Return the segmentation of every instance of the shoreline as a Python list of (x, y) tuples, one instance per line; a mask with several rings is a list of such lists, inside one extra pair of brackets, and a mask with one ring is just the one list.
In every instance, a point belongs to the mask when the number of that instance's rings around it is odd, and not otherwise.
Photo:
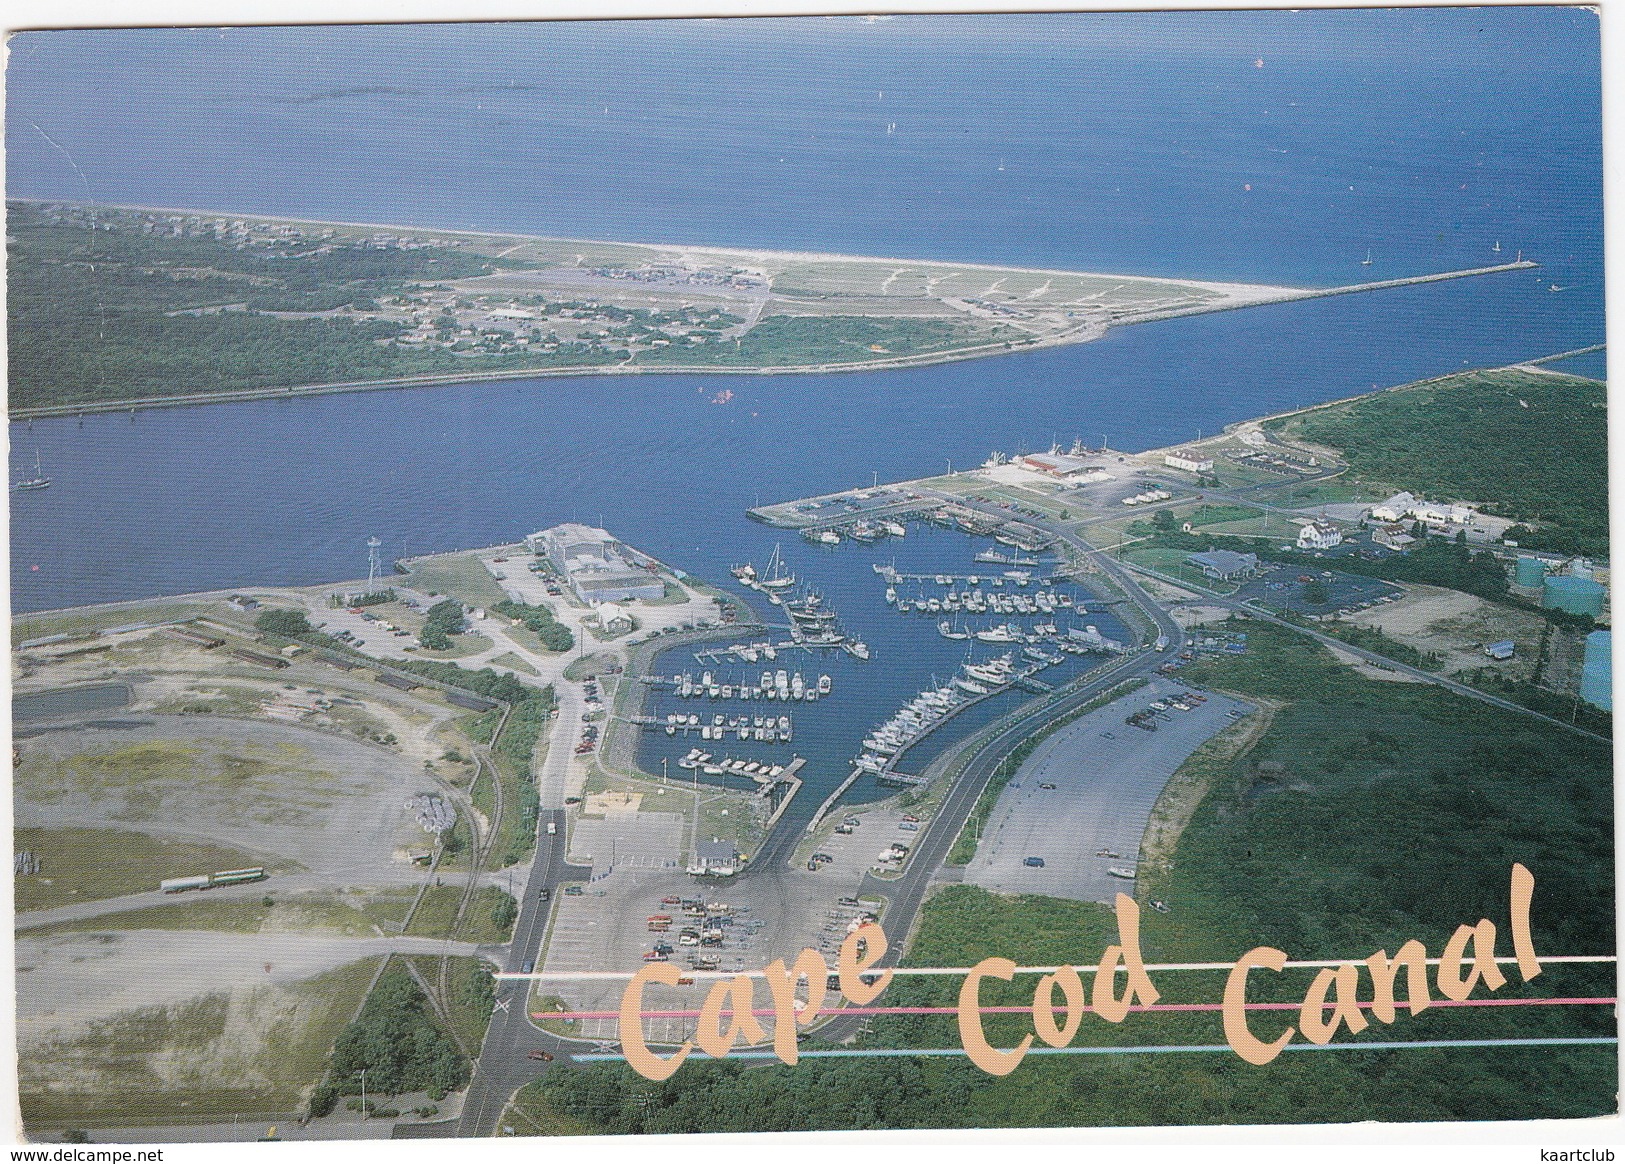
[(793, 262), (852, 262), (923, 266), (1014, 274), (1018, 273), (1171, 282), (1227, 294), (1241, 294), (1251, 291), (1314, 291), (1275, 285), (1227, 281), (1196, 280), (1183, 277), (949, 261), (945, 260), (758, 248), (585, 238), (400, 224), (316, 219), (181, 207), (170, 207), (112, 203), (64, 198), (37, 198), (15, 197), (5, 201), (41, 205), (59, 204), (153, 213), (218, 216), (283, 224), (357, 228), (518, 242), (639, 248), (682, 255), (741, 256), (755, 260), (781, 259)]
[[(595, 365), (435, 373), (371, 380), (342, 381), (302, 385), (237, 389), (18, 408), (7, 413), (11, 422), (145, 409), (223, 404), (269, 399), (525, 379), (614, 375), (707, 375), (753, 376), (852, 373), (898, 370), (1055, 348), (1100, 340), (1113, 328), (1221, 312), (1537, 268), (1538, 264), (1528, 259), (1513, 263), (1322, 289), (1275, 288), (1238, 284), (1200, 284), (1207, 288), (1270, 292), (1268, 296), (1231, 298), (1221, 302), (1132, 316), (1103, 323), (1092, 320), (1057, 334), (945, 351), (837, 364), (732, 366), (712, 365)], [(1032, 271), (1025, 268), (984, 268), (989, 270)]]
[[(1231, 422), (1220, 431), (1199, 441), (1183, 441), (1138, 451), (1113, 450), (1136, 456), (1151, 456), (1183, 447), (1205, 445), (1221, 440), (1241, 429), (1378, 395), (1415, 388), (1465, 374), (1519, 369), (1525, 365), (1549, 362), (1606, 346), (1600, 343), (1587, 348), (1524, 360), (1511, 364), (1461, 369), (1331, 400)], [(162, 603), (197, 601), (219, 601), (235, 593), (250, 590), (266, 593), (304, 590), (313, 587), (360, 585), (360, 580), (335, 580), (287, 585), (259, 586), (251, 583), (205, 591), (162, 594), (104, 602), (10, 613), (12, 627), (25, 619), (69, 616), (97, 610), (107, 610)], [(503, 543), (499, 546), (468, 548), (412, 556), (412, 561), (500, 548), (517, 543)], [(892, 484), (907, 485), (933, 479), (926, 477)], [(703, 578), (700, 584), (711, 589), (720, 589)], [(360, 388), (332, 388), (325, 391), (365, 390)], [(411, 386), (388, 383), (375, 388)], [(657, 651), (673, 645), (662, 642)], [(176, 403), (200, 403), (193, 399)], [(284, 395), (279, 390), (272, 395)]]

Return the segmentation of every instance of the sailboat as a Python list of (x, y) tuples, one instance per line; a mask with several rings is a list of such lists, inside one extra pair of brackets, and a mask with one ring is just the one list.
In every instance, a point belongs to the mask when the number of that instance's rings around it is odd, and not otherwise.
[(1497, 239), (1491, 249), (1493, 253), (1500, 253), (1502, 249), (1498, 240)]
[(41, 468), (38, 450), (36, 450), (36, 469), (35, 474), (32, 478), (16, 481), (14, 488), (19, 491), (29, 491), (45, 489), (51, 485), (51, 479), (44, 476)]
[(1368, 246), (1368, 253), (1364, 260), (1362, 260), (1361, 265), (1366, 266), (1372, 265), (1373, 259), (1371, 250)]
[(776, 543), (774, 551), (763, 574), (757, 580), (758, 587), (769, 592), (782, 591), (794, 585), (796, 580), (793, 574), (787, 572), (782, 560), (780, 546)]

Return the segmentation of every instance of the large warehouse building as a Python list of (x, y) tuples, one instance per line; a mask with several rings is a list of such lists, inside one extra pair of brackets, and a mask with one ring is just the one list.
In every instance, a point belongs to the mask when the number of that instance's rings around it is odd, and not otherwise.
[(546, 557), (582, 601), (593, 604), (631, 599), (660, 599), (665, 593), (664, 583), (653, 571), (654, 561), (629, 548), (603, 529), (572, 523), (567, 523), (530, 535), (525, 543), (532, 552)]

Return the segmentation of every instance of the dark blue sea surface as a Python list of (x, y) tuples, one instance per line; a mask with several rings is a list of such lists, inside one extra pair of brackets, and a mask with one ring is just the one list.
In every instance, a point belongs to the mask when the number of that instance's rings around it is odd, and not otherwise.
[[(653, 375), (552, 378), (163, 410), (11, 425), (13, 472), (31, 474), (37, 453), (52, 488), (12, 495), (12, 609), (26, 611), (223, 587), (330, 582), (364, 575), (367, 537), (380, 536), (390, 557), (501, 543), (567, 519), (594, 522), (679, 568), (721, 582), (732, 562), (765, 559), (777, 535), (744, 519), (749, 505), (928, 474), (1076, 437), (1134, 450), (1191, 438), (1233, 421), (1468, 367), (1497, 365), (1583, 347), (1604, 338), (1599, 63), (1597, 17), (1579, 7), (925, 17), (17, 33), (8, 43), (7, 194), (551, 235), (880, 255), (1323, 287), (1533, 258), (1541, 269), (1120, 328), (1094, 344), (902, 371), (806, 376)], [(796, 748), (818, 746), (826, 785), (867, 728), (956, 663), (955, 647), (883, 610), (870, 566), (876, 555), (969, 561), (969, 541), (944, 533), (881, 549), (785, 547), (876, 651), (873, 663), (831, 662), (837, 695), (809, 710)]]

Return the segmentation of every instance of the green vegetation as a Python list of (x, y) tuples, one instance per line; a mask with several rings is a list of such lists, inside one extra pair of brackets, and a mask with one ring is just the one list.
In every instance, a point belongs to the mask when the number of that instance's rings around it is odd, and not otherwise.
[(569, 629), (557, 622), (551, 609), (543, 605), (532, 605), (511, 600), (505, 600), (493, 605), (491, 609), (501, 615), (520, 622), (536, 635), (545, 649), (556, 652), (564, 652), (573, 649), (576, 641)]
[[(1435, 652), (1423, 652), (1388, 635), (1379, 628), (1334, 621), (1315, 625), (1320, 632), (1350, 644), (1382, 655), (1397, 662), (1431, 672), (1441, 672), (1444, 668), (1443, 659)], [(1305, 585), (1305, 602), (1309, 601), (1307, 590), (1315, 583)]]
[[(1254, 945), (1273, 945), (1296, 959), (1364, 957), (1415, 937), (1436, 955), (1457, 926), (1488, 916), (1505, 933), (1509, 868), (1520, 861), (1536, 873), (1533, 938), (1541, 954), (1606, 953), (1614, 948), (1611, 762), (1608, 747), (1434, 689), (1365, 680), (1300, 635), (1248, 621), (1249, 653), (1194, 663), (1188, 678), (1282, 705), (1254, 747), (1224, 762), (1164, 869), (1142, 864), (1138, 895), (1168, 902), (1170, 913), (1142, 913), (1142, 945), (1147, 962), (1232, 961)], [(962, 1058), (821, 1061), (744, 1071), (731, 1062), (690, 1064), (658, 1086), (609, 1065), (549, 1074), (520, 1095), (524, 1116), (540, 1125), (574, 1118), (613, 1132), (852, 1127), (1026, 1127), (1588, 1117), (1615, 1111), (1618, 1074), (1613, 1047), (1477, 1047), (1286, 1054), (1262, 1068), (1227, 1053), (1030, 1057), (1010, 1076), (991, 1078)], [(928, 902), (907, 965), (962, 966), (996, 955), (1023, 965), (1093, 964), (1116, 934), (1104, 906), (1035, 897), (1004, 898), (962, 884), (945, 888)], [(1434, 1008), (1336, 1041), (1607, 1036), (1615, 1032), (1608, 1007)], [(1077, 1045), (1207, 1045), (1226, 1041), (1216, 1013), (1133, 1013), (1119, 1026), (1085, 1015)], [(1546, 963), (1542, 978), (1525, 989), (1514, 971), (1498, 997), (1607, 996), (1613, 988), (1611, 967)], [(862, 1043), (878, 1047), (957, 1047), (952, 1016), (880, 1016)], [(1223, 991), (1222, 973), (1154, 973), (1162, 1003), (1216, 1004)], [(896, 979), (881, 1006), (954, 1006), (958, 978)], [(1314, 971), (1254, 976), (1254, 1001), (1299, 1001)], [(1025, 1006), (1031, 1000), (1032, 978), (983, 983), (983, 1004)], [(986, 1022), (991, 1043), (1006, 1048), (1032, 1029), (1026, 1015), (995, 1015)], [(1253, 1020), (1260, 1034), (1281, 1029), (1291, 1014)]]
[(289, 609), (267, 609), (256, 618), (255, 625), (257, 629), (266, 634), (289, 638), (311, 635), (316, 632), (303, 610)]
[(461, 887), (449, 885), (432, 886), (425, 891), (406, 934), (480, 943), (500, 944), (509, 940), (517, 909), (512, 897), (500, 888), (489, 886), (478, 889), (458, 924), (457, 913), (464, 892)]
[(465, 622), (464, 606), (458, 600), (447, 598), (433, 605), (427, 612), (427, 618), (419, 636), (420, 641), (426, 649), (441, 651), (451, 650), (451, 636), (463, 634)]
[(335, 1044), (327, 1078), (311, 1097), (310, 1110), (318, 1116), (331, 1112), (339, 1096), (360, 1095), (363, 1069), (368, 1095), (393, 1095), (423, 1090), (436, 1101), (467, 1083), (470, 1067), (432, 1016), (426, 997), (406, 970), (391, 968), (382, 974), (357, 1019), (341, 1032)]
[[(1424, 537), (1407, 553), (1374, 560), (1348, 555), (1331, 560), (1295, 550), (1282, 550), (1278, 541), (1259, 537), (1241, 537), (1160, 530), (1148, 523), (1134, 522), (1126, 530), (1128, 537), (1144, 537), (1124, 556), (1153, 565), (1139, 556), (1152, 549), (1177, 551), (1180, 562), (1186, 553), (1220, 549), (1255, 553), (1265, 560), (1284, 564), (1310, 566), (1317, 570), (1331, 568), (1345, 573), (1397, 582), (1416, 582), (1458, 590), (1494, 601), (1505, 601), (1510, 586), (1505, 566), (1489, 551), (1475, 551), (1464, 544), (1437, 536)], [(1212, 580), (1196, 579), (1200, 584), (1224, 593)], [(1173, 563), (1171, 554), (1162, 560)]]
[[(475, 673), (451, 663), (417, 660), (404, 664), (404, 669), (510, 704), (507, 717), (499, 738), (491, 738), (504, 713), (500, 707), (466, 720), (463, 731), (473, 740), (489, 745), (503, 785), (503, 810), (497, 838), (491, 850), (499, 867), (523, 860), (534, 844), (539, 801), (531, 757), (556, 704), (553, 687), (534, 688), (514, 677), (487, 668)], [(496, 808), (494, 794), (481, 782), (473, 792), (476, 806), (489, 817)]]
[(996, 338), (990, 331), (968, 324), (940, 319), (902, 317), (770, 315), (734, 342), (711, 343), (699, 346), (680, 345), (638, 353), (635, 364), (711, 364), (723, 366), (792, 366), (870, 362), (880, 359), (917, 355), (991, 342)]
[(40, 873), (15, 879), (15, 906), (18, 911), (41, 909), (156, 890), (163, 879), (255, 866), (262, 860), (246, 852), (219, 845), (164, 839), (136, 831), (82, 828), (19, 828), (14, 831), (15, 851), (29, 851), (39, 859)]
[[(447, 959), (447, 997), (443, 999), (444, 1017), (462, 1046), (476, 1052), (483, 1043), (495, 999), (495, 987), (490, 965), (478, 957), (456, 956)], [(424, 981), (436, 982), (440, 973), (440, 958), (428, 955), (412, 955), (403, 957), (416, 968)]]
[(183, 896), (174, 902), (105, 915), (50, 927), (51, 932), (90, 932), (143, 929), (202, 930), (243, 933), (259, 932), (274, 918), (281, 930), (326, 931), (368, 937), (376, 935), (372, 913), (349, 903), (331, 898), (304, 895), (278, 900), (269, 895), (259, 901), (248, 899), (213, 899), (195, 894)]
[(1607, 554), (1608, 544), (1606, 388), (1585, 378), (1502, 369), (1462, 374), (1289, 417), (1268, 424), (1284, 434), (1337, 448), (1347, 460), (1353, 475), (1375, 487), (1405, 489), (1432, 499), (1479, 503), (1490, 513), (1524, 522), (1525, 528), (1509, 535), (1523, 545), (1565, 553)]
[(429, 594), (452, 595), (473, 606), (489, 608), (506, 598), (505, 594), (477, 555), (463, 554), (440, 555), (415, 561), (411, 564), (410, 575), (413, 587)]
[[(92, 1024), (84, 1037), (51, 1044), (44, 1054), (25, 1047), (18, 1063), (21, 1112), (31, 1132), (62, 1127), (122, 1127), (170, 1124), (182, 1120), (276, 1119), (300, 1105), (304, 1091), (320, 1080), (335, 1038), (362, 1000), (379, 962), (368, 958), (283, 987), (262, 985), (175, 1004), (127, 1010)], [(240, 1070), (245, 1056), (253, 1056), (254, 1072)]]
[(1202, 504), (1183, 519), (1195, 527), (1228, 523), (1244, 520), (1258, 516), (1258, 510), (1243, 506)]
[[(421, 281), (466, 277), (492, 270), (490, 260), (448, 247), (380, 248), (358, 241), (308, 239), (241, 248), (228, 238), (198, 236), (179, 238), (145, 234), (115, 212), (99, 212), (109, 229), (95, 229), (87, 222), (53, 222), (42, 206), (11, 202), (8, 206), (8, 298), (11, 407), (20, 407), (243, 388), (274, 387), (512, 365), (517, 361), (495, 357), (464, 359), (445, 351), (419, 351), (378, 343), (403, 331), (397, 322), (350, 317), (346, 309)], [(325, 315), (283, 319), (265, 312), (333, 312)]]

